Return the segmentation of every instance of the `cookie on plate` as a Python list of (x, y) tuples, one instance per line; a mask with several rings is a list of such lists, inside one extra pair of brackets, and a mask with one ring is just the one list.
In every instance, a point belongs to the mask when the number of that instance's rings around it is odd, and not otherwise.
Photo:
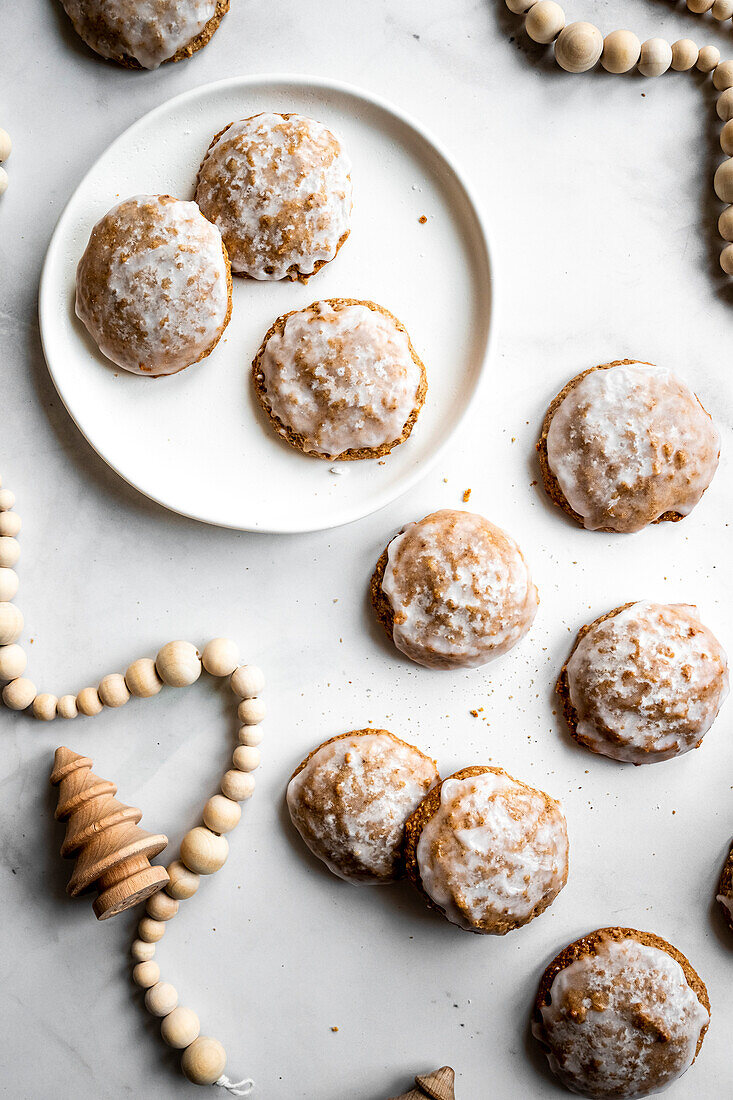
[(205, 216), (219, 227), (230, 256), (233, 273), (259, 280), (297, 279), (304, 281), (333, 259), (349, 235), (352, 204), (351, 163), (338, 138), (321, 123), (298, 114), (263, 113), (228, 125), (213, 138), (199, 171), (195, 198)]
[(88, 245), (78, 265), (76, 277), (76, 313), (104, 355), (126, 371), (153, 376), (173, 374), (211, 354), (231, 316), (231, 276), (227, 254), (218, 229), (204, 218), (195, 203), (162, 195), (130, 197), (109, 211), (93, 228)]
[(405, 827), (405, 864), (408, 877), (426, 897), (430, 905), (461, 928), (476, 933), (503, 935), (530, 922), (553, 902), (568, 880), (568, 838), (565, 818), (560, 804), (545, 793), (516, 780), (499, 768), (483, 766), (463, 769), (436, 785), (409, 818)]
[(229, 0), (61, 0), (78, 34), (90, 48), (103, 57), (133, 69), (155, 69), (165, 62), (175, 62), (189, 57), (208, 43), (229, 8)]
[(733, 931), (733, 846), (728, 856), (720, 877), (716, 899), (721, 906), (724, 917), (731, 931)]
[(385, 730), (363, 729), (340, 735), (315, 748), (296, 770), (287, 788), (287, 804), (293, 823), (308, 847), (335, 874), (348, 882), (375, 885), (390, 883), (402, 875), (401, 853), (405, 821), (439, 779), (436, 763), (420, 751)]
[(544, 486), (552, 501), (585, 529), (612, 532), (636, 532), (651, 523), (682, 519), (698, 503), (717, 469), (720, 446), (719, 433), (695, 394), (671, 372), (647, 363), (624, 360), (592, 368), (571, 380), (550, 404), (537, 447)]
[(507, 652), (528, 632), (536, 613), (539, 598), (522, 553), (512, 538), (480, 515), (445, 508), (405, 527), (385, 548), (376, 566), (370, 585), (371, 600), (377, 616), (397, 648), (416, 663), (435, 669), (475, 668)]
[(425, 369), (402, 323), (387, 310), (373, 302), (347, 299), (324, 300), (278, 318), (269, 330), (252, 364), (253, 380), (257, 395), (275, 430), (288, 443), (307, 454), (327, 459), (354, 460), (384, 456), (409, 437), (425, 399), (427, 384)]
[(706, 987), (683, 954), (657, 935), (628, 928), (612, 927), (599, 929), (567, 946), (548, 966), (541, 980), (532, 1016), (532, 1032), (544, 1047), (551, 1069), (569, 1090), (586, 1097), (613, 1100), (629, 1100), (661, 1091), (686, 1072), (698, 1054), (709, 1023), (710, 1005)]
[(641, 764), (670, 759), (698, 746), (714, 721), (728, 693), (728, 669), (726, 655), (711, 631), (700, 622), (696, 606), (677, 604), (668, 605), (643, 601), (619, 606), (580, 630), (572, 651), (558, 678), (557, 690), (562, 699), (565, 716), (574, 739), (591, 750), (617, 760)]

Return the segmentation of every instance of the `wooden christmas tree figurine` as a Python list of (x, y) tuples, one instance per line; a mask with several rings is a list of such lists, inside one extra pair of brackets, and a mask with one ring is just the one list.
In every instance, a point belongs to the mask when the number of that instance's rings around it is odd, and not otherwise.
[(101, 779), (91, 772), (92, 761), (63, 746), (56, 750), (51, 783), (59, 787), (56, 819), (67, 821), (66, 835), (60, 852), (65, 857), (77, 856), (76, 866), (67, 887), (68, 894), (74, 897), (95, 887), (99, 892), (92, 906), (98, 919), (106, 919), (139, 903), (165, 886), (170, 879), (164, 868), (150, 865), (149, 860), (167, 847), (168, 839), (163, 834), (153, 835), (137, 827), (142, 815), (140, 810), (121, 803), (114, 796), (118, 790), (112, 782)]
[(394, 1100), (441, 1100), (455, 1100), (454, 1086), (455, 1076), (453, 1069), (447, 1065), (431, 1073), (415, 1076), (415, 1087)]

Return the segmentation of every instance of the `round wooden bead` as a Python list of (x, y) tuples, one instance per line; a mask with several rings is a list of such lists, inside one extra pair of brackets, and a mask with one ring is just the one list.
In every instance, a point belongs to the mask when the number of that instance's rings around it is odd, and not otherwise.
[(264, 736), (263, 732), (254, 726), (241, 726), (238, 732), (238, 740), (240, 744), (248, 746), (260, 746)]
[(163, 683), (157, 672), (154, 659), (149, 658), (142, 658), (135, 661), (127, 668), (124, 679), (130, 694), (136, 697), (145, 698), (154, 696), (162, 689)]
[(179, 901), (174, 898), (163, 891), (159, 891), (148, 898), (146, 905), (146, 911), (149, 916), (158, 921), (167, 921), (173, 918), (177, 914), (179, 907)]
[(604, 39), (601, 63), (604, 69), (610, 73), (619, 74), (629, 72), (637, 63), (640, 56), (641, 44), (639, 39), (633, 32), (621, 29), (609, 33)]
[(188, 642), (177, 640), (166, 644), (157, 654), (155, 662), (157, 671), (163, 683), (175, 687), (189, 686), (197, 680), (201, 673), (201, 661), (198, 651), (195, 646)]
[(266, 715), (266, 705), (262, 699), (258, 698), (244, 699), (239, 705), (238, 710), (238, 716), (241, 722), (245, 725), (257, 725), (262, 722)]
[(717, 47), (711, 46), (705, 46), (700, 49), (696, 67), (699, 71), (707, 73), (713, 71), (717, 66), (720, 60), (720, 51)]
[(638, 67), (640, 74), (651, 78), (660, 76), (670, 68), (672, 60), (672, 48), (666, 40), (659, 38), (652, 38), (642, 43)]
[(138, 938), (150, 943), (156, 943), (162, 938), (165, 933), (165, 923), (146, 916), (141, 919), (138, 924)]
[(723, 271), (728, 275), (733, 275), (733, 244), (729, 244), (723, 250), (720, 255), (720, 264)]
[(0, 645), (6, 645), (15, 642), (22, 632), (24, 624), (23, 616), (19, 609), (13, 604), (8, 602), (2, 602), (0, 605)]
[(9, 681), (22, 676), (27, 664), (27, 658), (25, 652), (22, 647), (16, 644), (5, 644), (0, 647), (0, 680)]
[(96, 689), (91, 687), (88, 687), (81, 690), (76, 697), (76, 702), (79, 713), (85, 716), (94, 716), (100, 713), (103, 708)]
[(181, 860), (174, 860), (166, 869), (169, 876), (169, 882), (165, 888), (166, 892), (175, 900), (184, 900), (193, 896), (199, 888), (200, 882), (200, 877), (189, 869)]
[(541, 44), (548, 44), (556, 38), (565, 25), (565, 17), (563, 9), (553, 0), (539, 0), (539, 2), (533, 5), (526, 16), (525, 27), (528, 36), (534, 41)]
[(226, 772), (222, 778), (220, 786), (221, 791), (224, 796), (234, 801), (241, 802), (251, 797), (255, 787), (255, 781), (253, 775), (234, 769)]
[(6, 130), (0, 128), (0, 162), (5, 161), (10, 155), (12, 148), (12, 144), (10, 136)]
[(135, 983), (139, 986), (147, 989), (155, 985), (160, 980), (160, 969), (157, 963), (151, 960), (137, 963), (133, 969), (132, 975)]
[(687, 7), (690, 12), (697, 14), (704, 14), (712, 8), (714, 0), (687, 0)]
[(57, 705), (57, 712), (58, 716), (64, 719), (72, 719), (77, 717), (78, 713), (76, 698), (74, 695), (67, 694), (59, 698)]
[(58, 700), (55, 695), (48, 693), (41, 693), (36, 696), (32, 703), (33, 714), (36, 719), (43, 721), (50, 721), (56, 719), (56, 711)]
[(730, 242), (733, 241), (733, 206), (729, 206), (721, 213), (718, 223), (718, 227), (721, 237), (725, 240)]
[[(719, 63), (713, 73), (713, 84), (717, 91), (724, 91), (729, 88), (733, 87), (733, 61), (727, 60)], [(733, 5), (733, 0), (730, 1)]]
[(177, 1007), (178, 999), (178, 992), (172, 984), (165, 982), (159, 982), (149, 988), (145, 996), (145, 1005), (148, 1012), (157, 1017), (166, 1017)]
[(217, 835), (205, 827), (197, 826), (189, 831), (182, 840), (180, 851), (181, 859), (189, 869), (200, 875), (211, 875), (220, 869), (226, 861), (229, 849), (226, 837)]
[(32, 681), (24, 677), (20, 677), (7, 684), (3, 690), (2, 695), (3, 700), (6, 706), (10, 709), (19, 711), (24, 710), (31, 705), (36, 695), (36, 688)]
[(729, 156), (733, 156), (733, 121), (724, 124), (720, 134), (720, 142), (722, 151)]
[(254, 698), (261, 693), (265, 685), (264, 673), (258, 666), (250, 665), (241, 665), (233, 673), (230, 680), (230, 685), (234, 693), (242, 699)]
[(238, 645), (233, 641), (223, 638), (216, 638), (208, 642), (203, 651), (202, 656), (203, 666), (209, 674), (217, 677), (230, 676), (238, 666), (240, 657)]
[(733, 203), (733, 159), (729, 158), (718, 166), (714, 178), (714, 187), (716, 194), (721, 201), (727, 203)]
[(14, 537), (18, 535), (21, 529), (22, 523), (20, 517), (14, 512), (0, 512), (0, 536), (5, 536)]
[(130, 698), (130, 693), (126, 685), (125, 679), (123, 675), (115, 672), (104, 677), (99, 684), (97, 690), (99, 698), (103, 705), (109, 708), (116, 708), (121, 706), (128, 702)]
[(524, 15), (539, 0), (506, 0), (506, 6), (513, 14)]
[(138, 962), (151, 961), (154, 957), (156, 948), (154, 943), (147, 942), (140, 939), (135, 939), (131, 946), (131, 955), (134, 961)]
[(579, 73), (588, 71), (596, 65), (603, 51), (603, 36), (596, 26), (584, 21), (576, 21), (566, 26), (558, 37), (554, 47), (555, 58), (560, 67), (571, 73)]
[(200, 1036), (184, 1051), (181, 1061), (181, 1068), (188, 1080), (197, 1085), (212, 1085), (223, 1075), (226, 1065), (226, 1053), (222, 1044), (216, 1039), (206, 1036)]
[(696, 65), (699, 54), (699, 50), (696, 44), (691, 40), (686, 38), (676, 41), (672, 47), (672, 61), (671, 66), (674, 71), (686, 71), (691, 69)]
[[(15, 494), (10, 490), (3, 487), (0, 491), (0, 512), (4, 512), (13, 508), (16, 501)], [(0, 130), (0, 134), (4, 133), (4, 131)], [(6, 159), (0, 156), (0, 160)]]
[(19, 579), (17, 574), (12, 568), (2, 567), (0, 570), (0, 601), (5, 602), (12, 600), (17, 593), (19, 585)]
[(18, 562), (20, 555), (20, 546), (18, 542), (14, 537), (8, 536), (0, 536), (0, 567), (7, 568), (11, 568)]
[(9, 178), (7, 173), (4, 168), (0, 167), (0, 196), (4, 194), (8, 188), (9, 182)]
[(235, 828), (241, 817), (241, 807), (237, 802), (219, 794), (211, 797), (205, 805), (202, 816), (205, 825), (213, 832), (220, 834), (228, 833)]
[(733, 119), (733, 88), (728, 88), (719, 95), (716, 104), (716, 110), (719, 117), (723, 122), (727, 122)]
[(733, 0), (714, 0), (712, 8), (712, 17), (718, 21), (725, 21), (733, 16)]
[(182, 1006), (177, 1006), (161, 1022), (161, 1036), (169, 1046), (180, 1049), (190, 1046), (198, 1036), (200, 1031), (200, 1023), (198, 1017), (194, 1011)]
[(255, 770), (259, 767), (261, 760), (260, 748), (242, 745), (240, 745), (233, 751), (233, 762), (237, 770), (244, 772), (251, 772)]

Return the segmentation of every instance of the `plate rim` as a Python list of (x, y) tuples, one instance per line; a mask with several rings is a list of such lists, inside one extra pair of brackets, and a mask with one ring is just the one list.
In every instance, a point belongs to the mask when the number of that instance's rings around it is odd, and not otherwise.
[[(346, 81), (295, 73), (262, 73), (240, 75), (198, 85), (165, 100), (143, 114), (118, 134), (97, 157), (74, 187), (54, 227), (44, 258), (39, 282), (38, 301), (39, 334), (46, 366), (59, 398), (78, 431), (101, 460), (119, 477), (143, 496), (170, 512), (210, 526), (258, 534), (303, 534), (336, 529), (374, 514), (408, 493), (435, 465), (455, 437), (477, 400), (486, 380), (488, 363), (492, 355), (497, 321), (497, 298), (493, 244), (484, 215), (473, 188), (454, 158), (428, 128), (403, 109), (384, 97)], [(245, 526), (216, 516), (195, 513), (173, 504), (145, 488), (126, 475), (91, 439), (67, 404), (52, 364), (53, 356), (46, 338), (44, 316), (54, 312), (55, 298), (51, 292), (51, 271), (76, 196), (103, 158), (125, 139), (156, 116), (193, 99), (236, 87), (240, 88), (267, 83), (310, 88), (338, 93), (365, 102), (392, 116), (419, 136), (438, 156), (449, 169), (458, 185), (479, 230), (481, 259), (486, 272), (489, 312), (488, 329), (479, 367), (473, 389), (455, 422), (432, 454), (422, 460), (401, 480), (397, 489), (387, 488), (365, 512), (359, 504), (354, 504), (327, 523), (288, 525)]]

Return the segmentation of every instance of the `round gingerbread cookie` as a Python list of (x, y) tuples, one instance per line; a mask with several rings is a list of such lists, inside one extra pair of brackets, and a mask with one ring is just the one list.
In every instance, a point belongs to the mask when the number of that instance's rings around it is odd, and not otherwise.
[(252, 365), (253, 379), (258, 398), (277, 433), (294, 447), (315, 457), (343, 460), (367, 459), (385, 455), (409, 437), (428, 392), (425, 370), (402, 323), (387, 310), (373, 302), (348, 299), (330, 299), (280, 317), (270, 328)]
[(405, 527), (387, 546), (375, 568), (370, 588), (372, 602), (377, 616), (398, 649), (416, 663), (435, 669), (475, 668), (507, 652), (528, 632), (536, 613), (539, 598), (523, 556), (514, 539), (480, 515), (445, 508)]
[(458, 927), (476, 933), (503, 935), (530, 922), (553, 902), (568, 880), (568, 838), (565, 818), (560, 804), (545, 793), (516, 780), (498, 767), (469, 767), (442, 781), (429, 793), (408, 820), (405, 829), (405, 864), (408, 876), (433, 906)]
[(325, 742), (310, 753), (294, 773), (287, 788), (287, 804), (293, 823), (308, 847), (335, 874), (346, 881), (371, 885), (387, 884), (399, 878), (403, 871), (401, 853), (405, 821), (439, 779), (436, 763), (415, 747), (399, 739), (386, 730), (364, 729), (344, 734)]
[(720, 905), (725, 919), (732, 932), (733, 930), (733, 846), (730, 851), (720, 877), (716, 899)]
[(623, 360), (592, 368), (572, 379), (550, 404), (537, 447), (544, 486), (551, 499), (585, 529), (611, 532), (634, 532), (659, 521), (683, 519), (699, 501), (717, 469), (720, 446), (719, 433), (695, 394), (672, 372), (647, 363)]
[(233, 273), (259, 280), (299, 279), (304, 281), (333, 259), (349, 235), (352, 204), (351, 163), (338, 138), (323, 124), (298, 114), (263, 113), (228, 125), (213, 138), (199, 171), (195, 198), (205, 216), (219, 227), (230, 256)]
[(696, 606), (678, 604), (668, 605), (642, 601), (621, 606), (582, 628), (558, 679), (557, 690), (562, 698), (565, 716), (574, 739), (593, 751), (617, 760), (641, 764), (670, 759), (698, 746), (714, 721), (728, 693), (728, 669), (726, 655), (711, 631), (700, 622)]
[(127, 199), (108, 212), (93, 228), (88, 245), (78, 265), (76, 277), (76, 313), (106, 357), (129, 372), (154, 376), (173, 374), (211, 354), (227, 325), (231, 314), (231, 277), (227, 255), (218, 229), (205, 219), (195, 204), (164, 195), (140, 196)]
[(612, 927), (597, 930), (569, 945), (550, 964), (542, 977), (532, 1016), (532, 1031), (545, 1050), (551, 1069), (571, 1092), (599, 1100), (630, 1100), (663, 1090), (688, 1070), (699, 1052), (711, 1015), (706, 987), (683, 954), (655, 934), (628, 928)]
[(155, 69), (165, 62), (175, 62), (189, 57), (208, 43), (229, 8), (229, 0), (62, 0), (63, 5), (79, 35), (89, 47), (104, 58), (134, 69)]

